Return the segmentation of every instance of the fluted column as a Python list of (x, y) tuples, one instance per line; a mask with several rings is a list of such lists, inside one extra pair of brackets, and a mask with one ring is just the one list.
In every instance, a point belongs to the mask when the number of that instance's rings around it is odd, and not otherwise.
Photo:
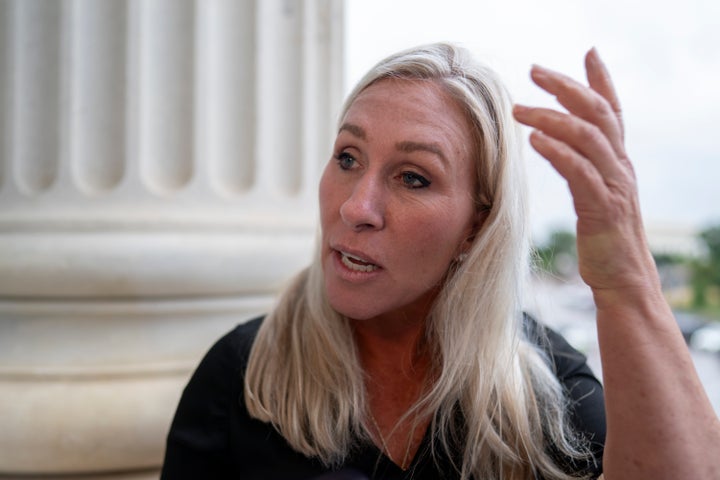
[(0, 334), (0, 474), (103, 473), (158, 468), (163, 451), (165, 435), (182, 387), (202, 354), (220, 334), (254, 314), (266, 311), (283, 282), (309, 261), (316, 222), (316, 183), (320, 168), (330, 155), (334, 119), (341, 94), (342, 2), (338, 0), (7, 0), (0, 2)]

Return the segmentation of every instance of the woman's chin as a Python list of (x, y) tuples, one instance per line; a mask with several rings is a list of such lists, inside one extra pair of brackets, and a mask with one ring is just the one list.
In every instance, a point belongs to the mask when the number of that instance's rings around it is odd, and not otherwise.
[(377, 300), (374, 300), (367, 295), (363, 295), (355, 289), (344, 288), (326, 280), (325, 285), (325, 294), (328, 302), (331, 308), (341, 315), (354, 320), (364, 320), (372, 318), (380, 313)]
[(330, 306), (339, 314), (352, 320), (367, 320), (377, 316), (378, 312), (367, 308), (367, 306), (361, 305), (349, 305), (345, 303), (339, 303), (330, 301)]

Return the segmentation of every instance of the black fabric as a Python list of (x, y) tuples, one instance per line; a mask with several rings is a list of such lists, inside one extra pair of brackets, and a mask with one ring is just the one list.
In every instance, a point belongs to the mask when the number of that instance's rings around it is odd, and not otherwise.
[[(371, 443), (359, 445), (339, 471), (330, 472), (317, 461), (293, 450), (271, 425), (250, 418), (243, 402), (243, 376), (251, 346), (263, 318), (258, 318), (237, 327), (218, 341), (205, 356), (183, 392), (168, 437), (161, 480), (206, 479), (320, 480), (405, 479), (425, 480), (457, 477), (448, 459), (432, 458), (429, 452), (431, 441), (427, 434), (409, 470), (403, 471)], [(601, 458), (605, 435), (605, 421), (602, 387), (585, 363), (585, 357), (571, 347), (561, 336), (550, 330), (539, 328), (530, 320), (531, 332), (548, 352), (561, 382), (570, 393), (572, 418), (576, 427), (593, 441), (597, 458)], [(569, 469), (597, 474), (602, 470), (600, 464), (576, 465), (559, 458)]]

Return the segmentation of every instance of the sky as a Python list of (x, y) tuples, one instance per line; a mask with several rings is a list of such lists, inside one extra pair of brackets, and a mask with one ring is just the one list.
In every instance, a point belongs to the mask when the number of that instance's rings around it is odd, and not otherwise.
[[(611, 72), (622, 103), (626, 129), (626, 145), (636, 170), (646, 227), (697, 230), (720, 223), (720, 31), (720, 3), (716, 0), (606, 0), (602, 2), (581, 0), (346, 0), (346, 56), (345, 91), (349, 91), (367, 69), (388, 54), (415, 45), (437, 41), (451, 41), (462, 44), (501, 74), (516, 101), (534, 105), (554, 105), (552, 99), (533, 85), (528, 76), (530, 65), (537, 63), (560, 71), (584, 80), (583, 55), (595, 45)], [(530, 183), (531, 217), (535, 238), (540, 240), (553, 230), (574, 228), (575, 217), (566, 184), (528, 145), (526, 151)]]

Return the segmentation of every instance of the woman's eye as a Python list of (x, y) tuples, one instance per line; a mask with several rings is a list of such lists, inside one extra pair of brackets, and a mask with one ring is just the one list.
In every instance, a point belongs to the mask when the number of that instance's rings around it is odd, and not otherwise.
[(401, 179), (404, 185), (410, 188), (416, 189), (417, 188), (423, 188), (428, 187), (431, 183), (430, 181), (421, 175), (411, 172), (403, 172), (401, 175)]
[(351, 170), (354, 165), (356, 161), (349, 153), (345, 152), (341, 152), (340, 154), (336, 155), (336, 159), (341, 169), (346, 170)]

